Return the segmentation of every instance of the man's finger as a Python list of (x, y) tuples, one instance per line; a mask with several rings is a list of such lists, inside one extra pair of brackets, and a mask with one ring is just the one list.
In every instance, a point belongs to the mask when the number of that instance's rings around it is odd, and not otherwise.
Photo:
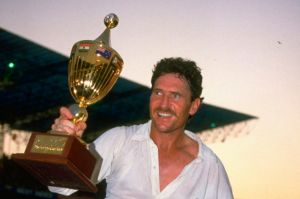
[(69, 120), (73, 119), (74, 116), (73, 115), (68, 108), (64, 107), (61, 107), (60, 109), (60, 113), (61, 117), (65, 118), (63, 119), (68, 119)]

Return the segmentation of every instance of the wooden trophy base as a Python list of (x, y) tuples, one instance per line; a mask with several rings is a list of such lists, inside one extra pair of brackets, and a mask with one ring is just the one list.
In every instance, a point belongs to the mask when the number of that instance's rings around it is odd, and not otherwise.
[(33, 133), (27, 146), (24, 154), (13, 154), (11, 158), (34, 176), (44, 185), (77, 189), (82, 191), (97, 192), (97, 187), (91, 180), (96, 163), (96, 159), (86, 147), (86, 145), (80, 140), (74, 136), (61, 135), (59, 134)]

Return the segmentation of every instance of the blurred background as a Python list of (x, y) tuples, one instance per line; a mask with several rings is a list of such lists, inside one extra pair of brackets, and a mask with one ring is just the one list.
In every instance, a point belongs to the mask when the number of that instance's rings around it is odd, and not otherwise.
[[(198, 119), (191, 128), (215, 151), (222, 161), (228, 173), (233, 189), (235, 197), (239, 199), (262, 198), (300, 198), (300, 151), (298, 145), (300, 129), (300, 82), (299, 78), (300, 46), (300, 2), (295, 0), (237, 1), (206, 1), (198, 0), (176, 1), (136, 1), (130, 0), (122, 2), (114, 0), (105, 2), (93, 0), (84, 1), (68, 0), (62, 2), (47, 0), (43, 1), (33, 0), (2, 0), (0, 4), (1, 50), (0, 83), (1, 111), (1, 133), (3, 144), (7, 138), (11, 146), (2, 149), (1, 192), (21, 198), (29, 197), (54, 198), (60, 197), (49, 192), (26, 172), (10, 161), (9, 157), (12, 153), (24, 151), (31, 131), (46, 131), (58, 112), (58, 107), (73, 102), (68, 92), (66, 77), (67, 61), (73, 44), (79, 40), (96, 38), (104, 31), (103, 17), (109, 13), (116, 13), (120, 20), (119, 25), (111, 31), (112, 47), (118, 51), (125, 63), (120, 79), (110, 95), (90, 110), (97, 118), (91, 116), (89, 132), (99, 132), (115, 124), (108, 119), (104, 121), (99, 115), (114, 113), (120, 116), (117, 120), (121, 123), (141, 122), (147, 119), (147, 106), (140, 111), (125, 117), (134, 106), (138, 111), (146, 104), (149, 92), (151, 73), (154, 64), (163, 57), (179, 56), (196, 61), (201, 68), (204, 77), (203, 88), (204, 106), (200, 109)], [(78, 197), (92, 198), (97, 196), (85, 193), (78, 193)], [(99, 134), (89, 133), (85, 139), (91, 140)], [(99, 130), (92, 122), (103, 121)], [(26, 178), (34, 188), (27, 188), (28, 181), (22, 182)], [(17, 176), (22, 176), (15, 188)], [(13, 170), (6, 172), (3, 165)], [(14, 60), (9, 60), (10, 54), (14, 54)]]

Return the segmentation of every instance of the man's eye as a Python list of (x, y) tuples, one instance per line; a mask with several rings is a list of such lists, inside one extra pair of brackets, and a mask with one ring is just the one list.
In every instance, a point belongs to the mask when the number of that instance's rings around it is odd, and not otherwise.
[(178, 93), (172, 93), (172, 97), (175, 99), (178, 99), (182, 96)]
[(153, 93), (158, 96), (162, 95), (162, 92), (158, 90), (155, 90)]

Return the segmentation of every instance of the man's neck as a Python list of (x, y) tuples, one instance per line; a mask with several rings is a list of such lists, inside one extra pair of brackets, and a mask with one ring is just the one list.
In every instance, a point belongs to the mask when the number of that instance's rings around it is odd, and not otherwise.
[(182, 145), (184, 145), (185, 141), (185, 136), (186, 136), (183, 131), (173, 132), (158, 132), (154, 130), (151, 130), (150, 136), (153, 141), (157, 146), (159, 150), (161, 150), (168, 151), (181, 146)]

